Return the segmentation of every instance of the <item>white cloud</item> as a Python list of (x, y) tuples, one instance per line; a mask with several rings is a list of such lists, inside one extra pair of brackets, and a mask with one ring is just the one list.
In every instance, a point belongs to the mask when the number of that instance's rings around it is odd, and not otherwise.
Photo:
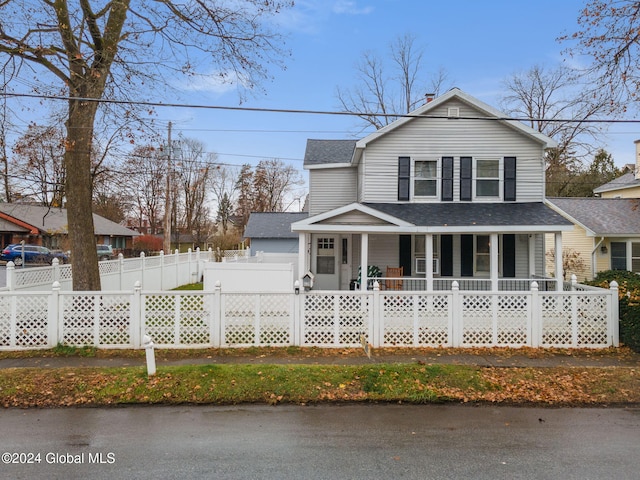
[(188, 77), (177, 87), (183, 91), (198, 92), (208, 92), (218, 95), (222, 95), (229, 92), (237, 90), (238, 85), (247, 85), (246, 79), (244, 79), (231, 70), (226, 72), (215, 72), (205, 75), (197, 75)]
[(375, 8), (371, 6), (359, 7), (355, 1), (345, 0), (338, 0), (333, 4), (332, 11), (337, 14), (362, 15), (366, 15), (372, 13)]

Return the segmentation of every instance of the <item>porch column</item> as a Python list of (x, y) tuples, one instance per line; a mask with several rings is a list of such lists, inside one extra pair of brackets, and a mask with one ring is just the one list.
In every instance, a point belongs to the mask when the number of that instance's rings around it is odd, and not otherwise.
[(535, 250), (536, 242), (536, 235), (531, 233), (528, 237), (528, 242), (529, 274), (529, 278), (535, 278), (536, 272), (536, 248)]
[(555, 267), (556, 289), (559, 292), (563, 290), (563, 263), (562, 240), (562, 232), (555, 232)]
[(493, 232), (490, 236), (490, 271), (491, 287), (493, 291), (497, 291), (498, 289), (499, 258), (498, 257), (498, 234)]
[(433, 291), (433, 234), (425, 234), (425, 250), (426, 264), (425, 268), (426, 274), (426, 291)]
[(361, 257), (360, 264), (361, 278), (361, 282), (360, 287), (361, 291), (367, 291), (368, 276), (367, 278), (368, 270), (368, 233), (361, 233)]
[(307, 233), (303, 232), (299, 232), (298, 258), (298, 278), (302, 289), (302, 278), (306, 273), (309, 269), (307, 267)]

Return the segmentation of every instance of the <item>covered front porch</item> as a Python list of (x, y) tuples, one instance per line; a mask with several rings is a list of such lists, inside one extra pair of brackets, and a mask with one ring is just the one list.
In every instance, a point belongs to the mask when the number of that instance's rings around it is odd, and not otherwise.
[[(541, 291), (559, 291), (563, 290), (562, 231), (571, 228), (570, 224), (542, 204), (502, 204), (499, 209), (492, 205), (452, 204), (423, 205), (353, 204), (293, 224), (293, 230), (299, 233), (299, 270), (301, 278), (308, 271), (313, 277), (313, 290), (371, 290), (376, 282), (381, 290), (422, 291), (450, 291), (455, 281), (460, 290), (483, 291), (503, 291), (530, 290), (534, 280)], [(545, 271), (547, 250), (554, 251), (554, 269), (549, 277)], [(553, 245), (545, 245), (545, 234), (552, 234)], [(401, 213), (392, 216), (384, 209)]]

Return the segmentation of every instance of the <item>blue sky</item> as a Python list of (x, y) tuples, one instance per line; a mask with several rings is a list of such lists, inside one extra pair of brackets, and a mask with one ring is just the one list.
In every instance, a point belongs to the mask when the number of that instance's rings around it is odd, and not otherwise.
[[(242, 105), (247, 107), (325, 111), (339, 111), (335, 88), (353, 86), (356, 82), (355, 65), (366, 49), (384, 57), (392, 40), (407, 33), (416, 36), (416, 44), (424, 49), (424, 64), (429, 72), (442, 68), (447, 71), (451, 84), (496, 107), (503, 81), (515, 73), (525, 71), (537, 64), (553, 67), (563, 60), (561, 54), (563, 47), (555, 38), (576, 28), (576, 20), (585, 0), (539, 0), (535, 2), (514, 0), (453, 0), (447, 1), (371, 0), (297, 0), (294, 9), (283, 14), (279, 20), (292, 54), (285, 71), (273, 70), (274, 80), (264, 85), (267, 93), (249, 99)], [(158, 112), (161, 120), (173, 120), (174, 131), (204, 141), (208, 151), (217, 152), (219, 161), (231, 164), (256, 163), (263, 158), (280, 158), (301, 168), (307, 138), (350, 138), (359, 131), (357, 118), (335, 116), (207, 110), (164, 109)], [(613, 154), (616, 165), (634, 162), (634, 141), (640, 134), (634, 133), (632, 125), (622, 125), (613, 130), (603, 147)], [(202, 89), (189, 96), (189, 103), (238, 106), (238, 98), (234, 90), (223, 91)]]

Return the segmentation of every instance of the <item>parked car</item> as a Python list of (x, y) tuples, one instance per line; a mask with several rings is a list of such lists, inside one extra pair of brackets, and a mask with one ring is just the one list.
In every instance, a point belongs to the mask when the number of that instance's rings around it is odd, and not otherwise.
[(97, 249), (98, 259), (102, 261), (103, 260), (112, 260), (114, 257), (114, 253), (111, 245), (103, 245), (99, 244), (98, 246), (97, 244)]
[(42, 246), (26, 244), (12, 244), (5, 247), (0, 254), (0, 259), (6, 261), (12, 261), (16, 266), (20, 266), (24, 263), (32, 263), (51, 264), (54, 258), (58, 258), (60, 263), (64, 263), (68, 262), (68, 256), (61, 252), (53, 252), (47, 248)]

